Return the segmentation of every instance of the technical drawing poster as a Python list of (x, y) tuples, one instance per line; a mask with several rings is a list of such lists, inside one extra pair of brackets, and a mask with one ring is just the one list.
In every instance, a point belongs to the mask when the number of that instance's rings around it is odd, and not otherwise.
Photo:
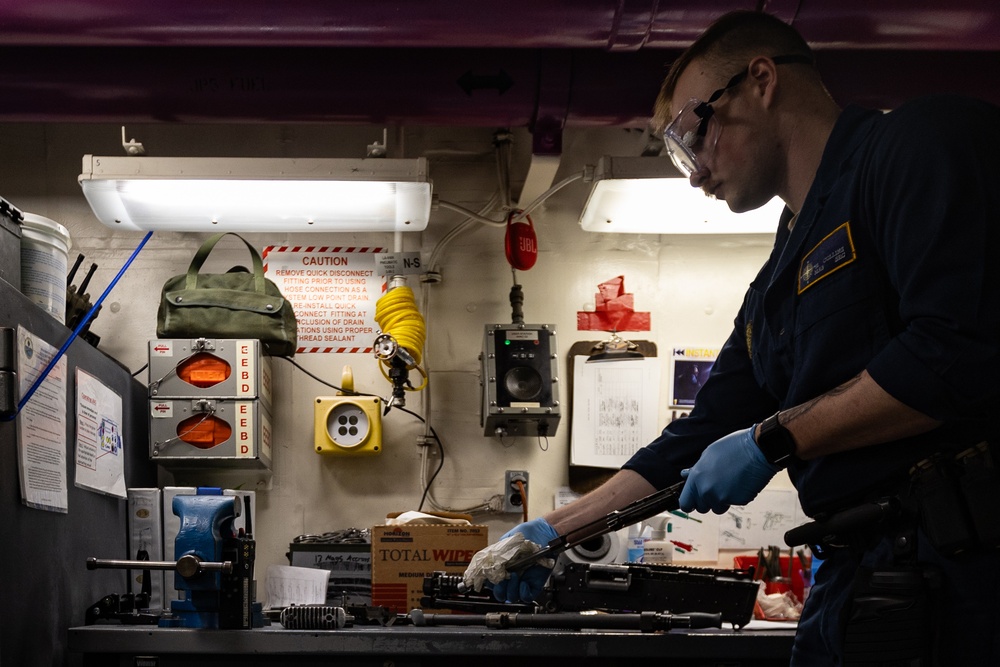
[(718, 354), (718, 349), (688, 347), (690, 348), (674, 348), (672, 352), (672, 366), (673, 372), (671, 406), (690, 406), (694, 405), (696, 395), (707, 379)]
[(785, 532), (805, 521), (795, 489), (763, 490), (749, 505), (732, 507), (720, 518), (719, 531), (719, 548), (755, 550), (772, 545), (783, 545)]
[(649, 358), (587, 363), (587, 356), (574, 356), (574, 374), (571, 449), (571, 464), (610, 468), (619, 468), (640, 448), (647, 444), (659, 434), (657, 413), (660, 377), (660, 368), (657, 357)]

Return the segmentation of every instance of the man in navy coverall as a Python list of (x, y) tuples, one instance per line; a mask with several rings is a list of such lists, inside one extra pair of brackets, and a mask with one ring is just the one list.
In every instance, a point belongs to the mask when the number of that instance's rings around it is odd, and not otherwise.
[[(670, 423), (656, 440), (639, 451), (611, 480), (579, 500), (511, 530), (541, 545), (684, 478), (680, 509), (719, 512), (750, 502), (781, 468), (786, 468), (808, 516), (825, 516), (906, 487), (912, 465), (937, 452), (955, 452), (982, 441), (1000, 442), (1000, 233), (1000, 109), (956, 96), (933, 96), (908, 103), (886, 114), (854, 107), (840, 108), (827, 93), (805, 42), (791, 27), (761, 12), (735, 12), (722, 17), (672, 65), (657, 102), (654, 122), (663, 129), (668, 153), (693, 184), (739, 213), (759, 207), (776, 195), (786, 203), (771, 255), (749, 288), (733, 328), (689, 417)], [(972, 546), (953, 556), (935, 547), (922, 529), (917, 535), (915, 561), (940, 576), (933, 598), (936, 656), (941, 664), (1000, 664), (1000, 550)], [(875, 535), (827, 553), (799, 622), (792, 661), (796, 665), (849, 664), (844, 639), (858, 572), (893, 566), (893, 535)], [(536, 597), (549, 572), (537, 564), (493, 586), (497, 599), (514, 601)]]

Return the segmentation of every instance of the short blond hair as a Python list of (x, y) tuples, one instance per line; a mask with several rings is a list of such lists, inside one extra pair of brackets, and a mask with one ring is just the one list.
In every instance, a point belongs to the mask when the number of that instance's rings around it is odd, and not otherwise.
[(679, 77), (695, 59), (704, 59), (713, 68), (725, 72), (724, 77), (735, 75), (740, 67), (745, 67), (753, 56), (801, 55), (813, 60), (813, 52), (801, 35), (793, 28), (776, 17), (763, 12), (748, 10), (739, 10), (725, 14), (710, 25), (700, 37), (673, 62), (664, 80), (654, 106), (654, 113), (651, 125), (656, 134), (661, 132), (673, 118), (671, 102)]

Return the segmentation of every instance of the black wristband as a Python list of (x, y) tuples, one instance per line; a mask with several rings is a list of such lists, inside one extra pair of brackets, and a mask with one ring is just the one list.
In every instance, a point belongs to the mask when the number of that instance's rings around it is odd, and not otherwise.
[(769, 463), (784, 468), (790, 463), (795, 454), (796, 447), (793, 435), (778, 421), (778, 412), (760, 423), (759, 434), (755, 439), (757, 445)]

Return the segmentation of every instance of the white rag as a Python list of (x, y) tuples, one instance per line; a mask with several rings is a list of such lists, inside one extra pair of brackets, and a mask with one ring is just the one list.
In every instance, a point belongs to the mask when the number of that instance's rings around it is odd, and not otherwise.
[(406, 511), (394, 518), (387, 518), (384, 525), (421, 525), (430, 524), (471, 525), (471, 522), (465, 519), (455, 518), (448, 518), (416, 511)]
[[(523, 534), (518, 532), (498, 541), (474, 554), (463, 576), (464, 584), (468, 590), (480, 591), (487, 580), (494, 585), (510, 577), (505, 565), (516, 558), (534, 553), (543, 547), (525, 538)], [(537, 564), (550, 568), (555, 564), (552, 558), (544, 558), (539, 560)]]

